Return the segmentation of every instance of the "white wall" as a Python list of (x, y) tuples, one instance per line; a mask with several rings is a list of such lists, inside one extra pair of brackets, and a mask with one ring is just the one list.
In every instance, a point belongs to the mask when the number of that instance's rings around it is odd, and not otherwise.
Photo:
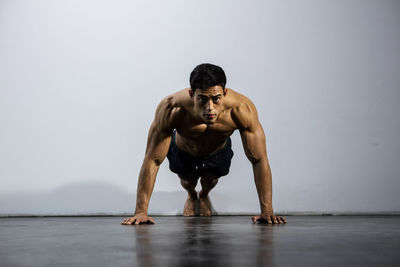
[[(197, 64), (208, 62), (220, 65), (226, 71), (229, 87), (247, 95), (256, 104), (267, 138), (268, 153), (273, 173), (274, 207), (277, 212), (373, 212), (400, 211), (400, 140), (400, 2), (371, 0), (335, 1), (177, 1), (27, 1), (1, 0), (0, 8), (0, 214), (60, 214), (133, 212), (138, 172), (144, 155), (146, 135), (157, 104), (164, 96), (188, 86), (189, 73)], [(230, 175), (223, 177), (211, 195), (215, 209), (220, 212), (258, 212), (259, 208), (250, 165), (244, 155), (239, 136), (237, 132), (232, 137), (235, 154)], [(167, 159), (160, 169), (150, 209), (154, 213), (180, 213), (186, 196), (175, 175), (169, 172)]]

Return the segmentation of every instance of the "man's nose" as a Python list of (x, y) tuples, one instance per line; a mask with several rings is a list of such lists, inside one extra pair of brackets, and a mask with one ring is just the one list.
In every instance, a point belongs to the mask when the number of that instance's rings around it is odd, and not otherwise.
[(210, 98), (210, 100), (208, 100), (207, 106), (207, 110), (210, 111), (214, 110), (213, 109), (213, 102)]

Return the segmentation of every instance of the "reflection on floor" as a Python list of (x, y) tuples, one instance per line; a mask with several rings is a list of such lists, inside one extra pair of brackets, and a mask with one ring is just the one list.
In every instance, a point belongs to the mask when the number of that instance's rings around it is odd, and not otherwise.
[(0, 266), (162, 266), (299, 266), (400, 266), (400, 216), (287, 216), (287, 225), (270, 225), (252, 224), (249, 216), (216, 216), (207, 218), (203, 217), (155, 217), (157, 224), (153, 225), (126, 226), (120, 225), (121, 217), (62, 217), (28, 218), (0, 218)]

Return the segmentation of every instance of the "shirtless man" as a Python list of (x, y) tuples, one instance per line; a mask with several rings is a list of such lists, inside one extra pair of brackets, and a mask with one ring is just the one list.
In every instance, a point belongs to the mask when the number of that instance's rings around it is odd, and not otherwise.
[[(137, 190), (137, 197), (135, 215), (124, 220), (122, 224), (126, 225), (130, 224), (155, 223), (154, 219), (147, 215), (148, 207), (158, 170), (165, 157), (168, 157), (171, 171), (177, 173), (183, 187), (188, 193), (183, 213), (184, 216), (195, 216), (195, 205), (198, 201), (200, 205), (200, 216), (212, 216), (211, 202), (208, 195), (217, 183), (220, 177), (228, 174), (232, 156), (230, 135), (239, 128), (245, 153), (252, 165), (261, 210), (261, 214), (252, 217), (253, 224), (257, 222), (275, 224), (287, 223), (283, 217), (275, 216), (272, 206), (272, 178), (267, 156), (265, 136), (254, 105), (249, 99), (229, 88), (225, 88), (226, 80), (225, 74), (221, 67), (210, 64), (200, 64), (190, 74), (190, 82), (191, 88), (186, 88), (163, 99), (157, 107), (155, 117), (148, 134), (146, 153), (139, 175)], [(199, 178), (202, 188), (198, 195), (195, 189)]]

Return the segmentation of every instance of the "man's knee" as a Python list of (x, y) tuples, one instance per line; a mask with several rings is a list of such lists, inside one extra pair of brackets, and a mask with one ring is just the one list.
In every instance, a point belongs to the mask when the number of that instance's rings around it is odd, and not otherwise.
[(218, 175), (216, 175), (212, 173), (203, 173), (201, 176), (200, 183), (201, 181), (202, 186), (212, 187), (216, 185), (218, 183), (218, 179), (221, 177)]
[(179, 174), (178, 176), (180, 179), (181, 185), (185, 188), (194, 188), (197, 184), (199, 177), (199, 176), (194, 174), (190, 174), (182, 175), (184, 174)]
[(201, 174), (201, 180), (206, 182), (209, 181), (214, 181), (214, 180), (218, 181), (218, 179), (222, 176), (218, 175), (217, 175), (213, 173), (207, 172), (205, 172)]
[(199, 179), (199, 175), (195, 173), (189, 173), (185, 174), (178, 174), (178, 177), (182, 180), (191, 182), (192, 181), (197, 181)]

